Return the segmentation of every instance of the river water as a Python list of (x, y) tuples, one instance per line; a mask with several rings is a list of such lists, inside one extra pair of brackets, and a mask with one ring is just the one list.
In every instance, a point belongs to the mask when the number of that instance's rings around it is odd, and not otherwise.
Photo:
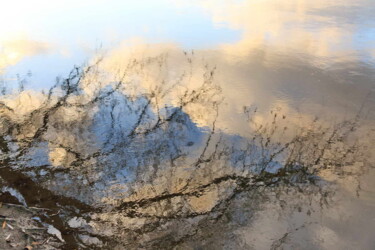
[(375, 207), (374, 164), (375, 120), (375, 3), (370, 0), (235, 0), (173, 1), (169, 0), (119, 1), (66, 1), (56, 3), (40, 0), (29, 2), (18, 0), (6, 4), (0, 19), (0, 182), (3, 202), (48, 209), (36, 218), (45, 227), (52, 226), (62, 234), (61, 248), (137, 249), (374, 249)]

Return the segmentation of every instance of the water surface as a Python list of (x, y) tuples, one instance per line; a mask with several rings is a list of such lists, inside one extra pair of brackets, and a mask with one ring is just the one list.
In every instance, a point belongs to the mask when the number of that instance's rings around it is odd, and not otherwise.
[(4, 201), (51, 209), (42, 218), (44, 226), (52, 224), (61, 231), (67, 247), (84, 246), (142, 248), (193, 248), (280, 249), (284, 248), (333, 249), (372, 249), (375, 245), (371, 232), (375, 228), (373, 170), (375, 99), (375, 5), (371, 0), (307, 1), (302, 0), (182, 1), (66, 1), (58, 3), (39, 0), (34, 2), (14, 1), (6, 4), (0, 19), (0, 122), (1, 182)]

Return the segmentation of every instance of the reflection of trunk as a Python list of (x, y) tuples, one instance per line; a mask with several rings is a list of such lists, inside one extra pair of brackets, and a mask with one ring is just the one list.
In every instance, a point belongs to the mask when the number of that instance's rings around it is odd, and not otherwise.
[[(42, 208), (44, 212), (39, 215), (43, 222), (50, 224), (61, 231), (62, 235), (66, 242), (67, 249), (72, 249), (78, 247), (76, 238), (73, 236), (74, 230), (68, 229), (60, 216), (65, 214), (71, 216), (82, 216), (84, 213), (97, 210), (75, 199), (55, 194), (49, 190), (42, 187), (36, 183), (29, 177), (16, 170), (11, 169), (6, 162), (2, 162), (1, 165), (0, 178), (4, 181), (6, 186), (16, 189), (24, 198), (28, 206)], [(0, 200), (0, 202), (6, 203), (6, 200)]]

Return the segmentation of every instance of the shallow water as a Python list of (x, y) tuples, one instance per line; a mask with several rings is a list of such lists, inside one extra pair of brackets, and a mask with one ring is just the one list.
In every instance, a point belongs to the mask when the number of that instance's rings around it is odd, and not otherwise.
[(375, 188), (373, 184), (375, 105), (375, 5), (371, 0), (309, 1), (298, 0), (188, 1), (90, 1), (51, 3), (39, 0), (31, 3), (16, 0), (6, 5), (4, 14), (0, 18), (0, 136), (2, 201), (20, 203), (50, 209), (41, 219), (61, 231), (67, 247), (132, 248), (173, 248), (300, 249), (372, 249), (375, 245), (371, 232), (375, 226)]

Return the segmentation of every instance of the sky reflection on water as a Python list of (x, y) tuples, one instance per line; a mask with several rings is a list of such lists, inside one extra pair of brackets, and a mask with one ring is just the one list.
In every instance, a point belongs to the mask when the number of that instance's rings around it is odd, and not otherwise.
[[(18, 109), (20, 118), (34, 108), (42, 105), (43, 96), (37, 91), (51, 87), (58, 75), (65, 77), (74, 65), (94, 62), (98, 55), (104, 55), (100, 67), (104, 76), (103, 83), (115, 82), (119, 70), (132, 60), (165, 55), (165, 67), (147, 68), (142, 69), (142, 75), (135, 77), (139, 84), (123, 91), (139, 93), (153, 88), (165, 80), (170, 83), (190, 67), (189, 78), (184, 84), (193, 89), (201, 84), (206, 67), (216, 67), (214, 82), (221, 86), (222, 101), (215, 127), (232, 139), (239, 135), (245, 138), (250, 128), (256, 130), (257, 125), (273, 121), (269, 111), (276, 111), (288, 116), (287, 125), (292, 128), (307, 127), (318, 116), (325, 125), (352, 118), (360, 112), (365, 128), (372, 129), (375, 118), (375, 2), (368, 0), (279, 0), (206, 0), (174, 1), (170, 0), (120, 1), (67, 1), (55, 2), (39, 0), (31, 2), (17, 0), (6, 3), (0, 16), (0, 85), (17, 90), (19, 80), (25, 79), (25, 92), (15, 100), (9, 91), (3, 101), (14, 110)], [(317, 227), (319, 213), (302, 219), (315, 225), (301, 230), (289, 241), (298, 245), (298, 235), (318, 241), (317, 246), (342, 248), (351, 243), (347, 237), (362, 237), (363, 247), (370, 247), (374, 245), (368, 232), (374, 225), (374, 188), (367, 176), (363, 186), (363, 197), (356, 203), (354, 188), (340, 190), (345, 206), (338, 212), (347, 219), (342, 220), (335, 215), (336, 207), (332, 207)], [(294, 214), (287, 224), (272, 217), (273, 208), (269, 208), (263, 215), (256, 219), (257, 231), (252, 228), (238, 229), (237, 233), (258, 249), (266, 248), (276, 238), (281, 236), (275, 228), (285, 231), (292, 223), (297, 229), (302, 217)], [(184, 109), (195, 129), (212, 127), (214, 112), (208, 113), (204, 106), (197, 105)], [(58, 147), (46, 156), (47, 165), (49, 160), (53, 165), (70, 164), (69, 152)], [(156, 101), (159, 106), (177, 106), (180, 89), (175, 88), (168, 97)], [(105, 87), (99, 80), (94, 86), (82, 84), (86, 99), (90, 99), (98, 89)], [(109, 111), (104, 108), (96, 133), (101, 135)], [(357, 225), (369, 218), (369, 222), (362, 232), (358, 228), (344, 229), (346, 223)], [(80, 120), (80, 113), (68, 108), (64, 112), (72, 112), (63, 119)], [(244, 111), (253, 110), (257, 107), (259, 112), (253, 115), (251, 123), (245, 120)], [(77, 137), (61, 136), (61, 141), (78, 146)], [(198, 211), (202, 210), (201, 201), (190, 203)], [(191, 145), (200, 144), (192, 140), (184, 146), (191, 153)], [(263, 241), (257, 241), (265, 231), (268, 238)], [(354, 181), (350, 179), (343, 186), (351, 186)], [(202, 199), (209, 203), (218, 197), (211, 198)], [(354, 213), (362, 214), (358, 218), (350, 217)], [(159, 111), (151, 110), (152, 118)], [(88, 137), (79, 141), (84, 145)], [(161, 187), (166, 183), (162, 178)], [(338, 245), (330, 245), (330, 240)]]
[(49, 86), (54, 76), (67, 72), (72, 64), (79, 64), (91, 57), (99, 47), (111, 49), (126, 41), (136, 38), (138, 42), (149, 44), (162, 43), (172, 43), (184, 49), (213, 50), (227, 55), (229, 59), (238, 61), (246, 60), (246, 56), (254, 50), (262, 48), (267, 53), (274, 53), (283, 57), (294, 57), (306, 59), (310, 63), (322, 68), (331, 67), (333, 63), (351, 62), (355, 63), (359, 61), (373, 64), (374, 56), (375, 22), (373, 16), (375, 8), (371, 0), (309, 1), (274, 1), (270, 0), (254, 1), (174, 1), (167, 0), (151, 1), (77, 1), (65, 1), (61, 3), (39, 0), (34, 2), (14, 1), (5, 4), (1, 18), (0, 31), (1, 53), (0, 68), (16, 66), (8, 69), (7, 78), (14, 78), (15, 73), (25, 74), (29, 70), (34, 73), (33, 87)]
[[(372, 14), (375, 10), (375, 4), (367, 0), (314, 1), (292, 0), (274, 1), (270, 0), (254, 1), (169, 1), (88, 1), (56, 3), (41, 0), (33, 2), (15, 1), (7, 3), (0, 27), (0, 67), (3, 71), (3, 84), (16, 88), (20, 79), (27, 79), (26, 88), (36, 90), (52, 86), (57, 75), (65, 76), (73, 65), (79, 65), (90, 60), (93, 56), (104, 51), (125, 62), (130, 57), (141, 57), (162, 52), (192, 49), (209, 64), (218, 66), (218, 80), (222, 86), (231, 112), (241, 112), (242, 106), (255, 104), (267, 110), (279, 106), (305, 107), (310, 110), (314, 107), (315, 113), (321, 113), (321, 109), (332, 108), (328, 113), (349, 115), (357, 112), (364, 101), (373, 104), (375, 43), (375, 19)], [(173, 65), (178, 65), (183, 58), (179, 56), (172, 60)], [(26, 77), (29, 72), (33, 77)]]

